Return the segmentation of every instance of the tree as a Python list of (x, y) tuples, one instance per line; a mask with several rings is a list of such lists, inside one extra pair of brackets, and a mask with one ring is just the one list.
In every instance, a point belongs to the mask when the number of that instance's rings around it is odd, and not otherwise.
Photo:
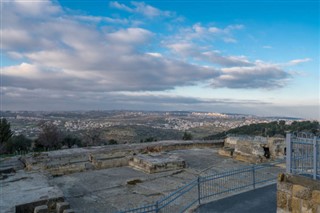
[(3, 144), (6, 142), (12, 137), (13, 133), (11, 130), (11, 126), (9, 122), (4, 118), (1, 118), (0, 121), (0, 143)]
[(59, 149), (62, 145), (63, 134), (60, 131), (55, 125), (49, 122), (44, 123), (40, 124), (41, 131), (36, 142), (36, 146), (38, 147)]
[(75, 145), (79, 147), (83, 146), (82, 145), (82, 143), (81, 139), (80, 139), (77, 137), (71, 135), (67, 135), (66, 138), (65, 136), (61, 142), (62, 145), (64, 146), (68, 146), (70, 148)]
[(5, 153), (6, 151), (6, 144), (11, 137), (12, 137), (13, 133), (11, 130), (11, 128), (10, 124), (5, 118), (1, 118), (0, 121), (0, 153)]
[(12, 136), (8, 141), (6, 144), (6, 151), (10, 153), (13, 153), (17, 151), (28, 151), (30, 149), (32, 142), (32, 140), (28, 138), (21, 134), (21, 135), (16, 136)]
[(83, 133), (84, 139), (85, 137), (85, 142), (84, 142), (86, 145), (87, 146), (99, 145), (100, 144), (102, 140), (102, 136), (103, 130), (99, 128), (95, 128), (93, 129), (89, 129)]
[(193, 137), (191, 133), (184, 132), (184, 134), (182, 138), (184, 140), (192, 140)]

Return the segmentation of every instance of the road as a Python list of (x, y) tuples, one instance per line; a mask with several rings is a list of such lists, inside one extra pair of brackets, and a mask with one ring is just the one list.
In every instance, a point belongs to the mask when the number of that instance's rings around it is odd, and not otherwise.
[(254, 190), (243, 193), (230, 197), (209, 203), (200, 206), (194, 213), (258, 213), (256, 212), (263, 213), (276, 213), (276, 184), (268, 186), (264, 187)]

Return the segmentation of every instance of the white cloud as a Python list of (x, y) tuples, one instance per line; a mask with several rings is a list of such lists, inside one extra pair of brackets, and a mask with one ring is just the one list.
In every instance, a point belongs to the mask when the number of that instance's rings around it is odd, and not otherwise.
[(276, 65), (260, 63), (256, 63), (255, 66), (245, 67), (238, 67), (222, 68), (220, 76), (212, 80), (212, 86), (217, 87), (240, 88), (271, 88), (283, 87), (291, 77), (289, 74)]
[(161, 53), (154, 52), (150, 52), (145, 54), (155, 57), (163, 57)]
[(149, 31), (141, 28), (126, 28), (128, 29), (123, 29), (112, 33), (108, 33), (106, 36), (109, 41), (115, 43), (136, 44), (140, 44), (144, 43), (150, 39), (152, 36), (154, 34)]
[(178, 32), (174, 35), (167, 38), (168, 42), (176, 43), (179, 42), (197, 42), (197, 43), (205, 41), (207, 42), (211, 42), (219, 40), (225, 41), (223, 42), (227, 43), (235, 43), (238, 41), (234, 38), (233, 34), (236, 30), (237, 31), (244, 29), (244, 25), (229, 25), (224, 28), (219, 28), (215, 26), (204, 26), (200, 23), (197, 23), (189, 27), (184, 27), (180, 28)]
[(173, 44), (168, 44), (167, 47), (176, 53), (182, 56), (187, 58), (189, 57), (193, 57), (193, 59), (206, 62), (210, 62), (216, 65), (227, 66), (227, 67), (234, 66), (251, 66), (255, 64), (251, 62), (244, 56), (226, 56), (222, 55), (219, 51), (211, 50), (206, 50), (206, 48), (201, 48), (191, 43), (175, 43)]
[(288, 62), (288, 65), (297, 65), (303, 63), (305, 63), (311, 61), (311, 59), (309, 58), (305, 58), (303, 59), (298, 59), (292, 60)]
[(141, 14), (149, 18), (160, 17), (160, 16), (165, 17), (171, 17), (175, 15), (173, 12), (167, 11), (163, 11), (156, 8), (143, 2), (138, 2), (132, 1), (131, 3), (132, 7), (130, 7), (124, 4), (122, 4), (116, 1), (112, 2), (110, 2), (110, 6), (117, 9), (123, 10), (128, 12), (133, 13)]
[[(165, 51), (158, 51), (159, 43), (155, 49), (152, 43), (161, 42), (153, 31), (140, 27), (127, 27), (119, 24), (127, 24), (126, 19), (95, 16), (90, 16), (74, 14), (70, 11), (66, 12), (60, 6), (48, 1), (43, 4), (37, 1), (32, 3), (33, 7), (29, 14), (22, 11), (29, 9), (12, 2), (5, 6), (3, 25), (4, 54), (9, 57), (16, 58), (23, 61), (17, 65), (3, 67), (3, 87), (10, 88), (4, 91), (12, 102), (18, 97), (25, 97), (16, 101), (16, 103), (31, 100), (51, 103), (56, 101), (64, 106), (73, 102), (87, 107), (101, 100), (115, 102), (123, 107), (125, 100), (138, 101), (136, 97), (131, 99), (127, 96), (118, 97), (113, 93), (117, 92), (166, 91), (182, 86), (187, 86), (210, 81), (213, 87), (242, 88), (269, 88), (281, 86), (289, 76), (286, 72), (277, 67), (263, 65), (251, 62), (244, 56), (227, 56), (217, 51), (196, 45), (192, 40), (216, 38), (231, 38), (232, 31), (243, 29), (240, 25), (230, 25), (224, 28), (210, 28), (197, 24), (183, 30), (171, 40), (164, 43), (171, 51), (168, 57)], [(114, 2), (112, 6), (131, 12), (132, 8), (136, 12), (142, 13), (142, 8), (145, 16), (153, 17), (158, 16), (168, 16), (172, 14), (157, 10), (143, 3), (133, 3), (131, 8), (119, 3)], [(187, 105), (196, 102), (201, 104), (214, 102), (175, 97), (176, 101), (163, 97), (159, 99), (148, 97), (152, 100), (176, 104), (180, 102)], [(185, 58), (190, 57), (199, 62), (207, 62), (214, 65), (207, 66), (200, 63), (192, 63), (187, 60), (179, 60), (179, 57)], [(47, 13), (40, 13), (41, 7), (44, 11), (48, 10)], [(79, 99), (88, 100), (88, 103), (79, 101)], [(139, 104), (146, 100), (141, 98)], [(105, 23), (116, 24), (111, 26)], [(180, 37), (180, 42), (176, 42)], [(219, 69), (215, 65), (220, 65)]]
[(122, 10), (124, 10), (128, 12), (134, 12), (134, 10), (124, 4), (119, 3), (116, 1), (112, 2), (109, 3), (110, 7), (116, 8)]

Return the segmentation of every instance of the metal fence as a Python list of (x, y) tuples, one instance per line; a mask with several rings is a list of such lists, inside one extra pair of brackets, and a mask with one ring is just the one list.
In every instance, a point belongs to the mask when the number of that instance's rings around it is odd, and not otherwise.
[(194, 180), (153, 204), (140, 207), (119, 212), (120, 213), (161, 213), (184, 212), (192, 207), (196, 206), (204, 202), (208, 202), (214, 200), (229, 196), (234, 194), (264, 186), (269, 185), (276, 182), (277, 174), (282, 171), (283, 172), (281, 168), (274, 166), (281, 162), (276, 162), (273, 164), (267, 164), (250, 166), (236, 169), (221, 173), (203, 176), (199, 176), (196, 180)]
[(300, 175), (309, 176), (315, 179), (320, 179), (320, 138), (311, 134), (297, 134), (299, 135), (291, 134), (287, 134), (286, 139), (286, 163), (287, 173), (297, 174)]

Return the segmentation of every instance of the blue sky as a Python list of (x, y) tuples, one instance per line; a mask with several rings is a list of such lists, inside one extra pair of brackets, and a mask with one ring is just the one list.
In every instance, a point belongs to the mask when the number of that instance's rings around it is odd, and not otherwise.
[(296, 1), (281, 0), (277, 1), (232, 0), (220, 1), (209, 0), (205, 1), (178, 0), (166, 1), (48, 1), (44, 0), (32, 1), (1, 1), (1, 42), (2, 110), (92, 110), (115, 109), (150, 110), (187, 110), (240, 113), (268, 116), (290, 116), (316, 119), (320, 119), (319, 98), (319, 57), (320, 43), (319, 39), (320, 5), (318, 0)]

